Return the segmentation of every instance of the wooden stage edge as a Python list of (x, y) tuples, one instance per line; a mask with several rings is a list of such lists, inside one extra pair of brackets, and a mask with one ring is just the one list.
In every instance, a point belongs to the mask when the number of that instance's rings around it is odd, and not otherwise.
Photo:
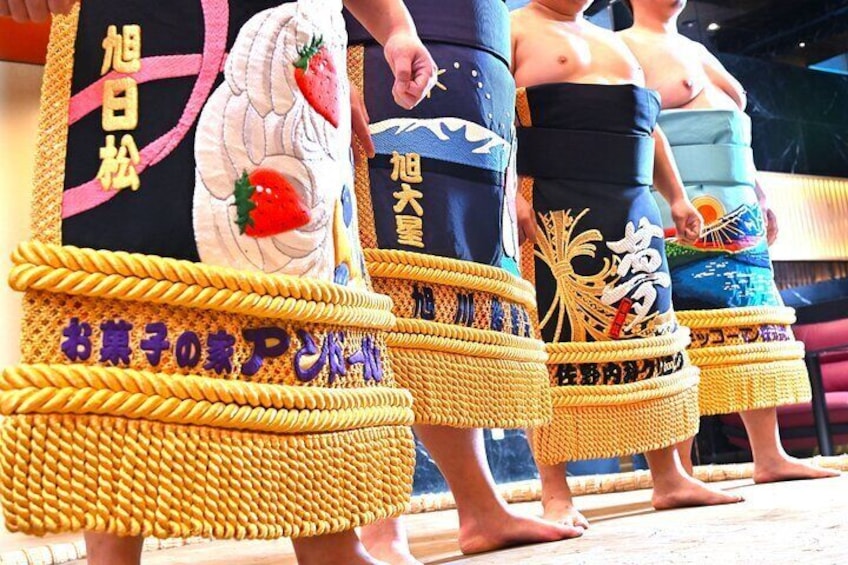
[[(724, 560), (728, 563), (786, 563), (803, 558), (806, 563), (848, 563), (848, 522), (845, 518), (848, 505), (848, 474), (836, 479), (752, 485), (753, 464), (701, 466), (695, 470), (698, 478), (741, 493), (747, 501), (738, 505), (657, 512), (650, 507), (651, 476), (647, 471), (568, 478), (578, 505), (593, 524), (582, 539), (520, 548), (470, 557), (462, 556), (456, 544), (457, 519), (451, 495), (415, 496), (407, 520), (413, 551), (423, 562), (443, 564), (529, 563), (697, 563)], [(191, 565), (235, 563), (246, 565), (295, 564), (289, 541), (213, 541), (196, 538), (187, 540), (146, 540), (143, 565)], [(0, 565), (52, 565), (84, 563), (85, 549), (81, 534), (65, 534), (40, 538), (0, 532)], [(500, 485), (501, 494), (521, 513), (540, 514), (538, 480)], [(848, 472), (848, 454), (839, 457), (813, 458), (811, 463)]]

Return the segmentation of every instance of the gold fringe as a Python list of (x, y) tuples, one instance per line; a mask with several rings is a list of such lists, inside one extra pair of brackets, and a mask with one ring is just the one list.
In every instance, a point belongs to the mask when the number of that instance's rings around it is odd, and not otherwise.
[(549, 465), (576, 460), (611, 457), (653, 450), (671, 445), (695, 435), (699, 426), (698, 397), (698, 369), (693, 367), (686, 367), (677, 373), (634, 383), (619, 385), (550, 387), (553, 398), (554, 416), (552, 423), (533, 431), (532, 440), (534, 454), (538, 464)]
[(755, 362), (737, 365), (703, 366), (701, 373), (700, 411), (703, 416), (732, 413), (811, 401), (811, 391), (806, 366), (802, 359), (781, 361)]
[[(389, 332), (386, 341), (391, 353), (393, 372), (398, 385), (412, 392), (416, 423), (464, 428), (519, 428), (537, 426), (549, 420), (551, 412), (544, 344), (538, 340), (504, 332), (410, 318), (398, 318), (394, 329)], [(521, 304), (531, 315), (535, 310), (535, 290), (531, 284), (501, 269), (471, 262), (403, 251), (365, 249), (366, 261), (377, 288), (392, 295), (393, 288), (413, 281), (489, 293), (503, 300)]]
[(280, 435), (242, 432), (96, 416), (58, 415), (9, 416), (2, 421), (2, 480), (0, 484), (7, 529), (32, 535), (84, 530), (124, 535), (166, 537), (256, 538), (301, 537), (340, 532), (404, 512), (407, 506), (414, 463), (413, 438), (407, 426), (391, 426), (325, 434)]
[(547, 372), (543, 361), (517, 361), (513, 352), (505, 347), (501, 356), (477, 357), (445, 351), (435, 347), (428, 349), (409, 349), (394, 344), (391, 349), (393, 367), (398, 386), (408, 389), (414, 397), (413, 408), (416, 424), (438, 425), (466, 428), (521, 428), (538, 426), (550, 420), (551, 410)]
[[(700, 346), (694, 342), (688, 352), (692, 363), (701, 368), (700, 407), (702, 415), (725, 414), (808, 401), (811, 394), (804, 358), (804, 343), (791, 340), (734, 344)], [(751, 307), (728, 309), (678, 312), (679, 321), (693, 328), (719, 331), (723, 328), (765, 325), (788, 325), (795, 322), (794, 309), (782, 307)]]

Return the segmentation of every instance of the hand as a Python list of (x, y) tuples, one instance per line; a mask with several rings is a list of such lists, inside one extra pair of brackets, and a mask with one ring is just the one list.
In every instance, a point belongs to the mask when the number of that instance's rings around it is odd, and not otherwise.
[(533, 209), (524, 197), (518, 194), (515, 202), (519, 236), (519, 243), (522, 244), (527, 241), (534, 244), (536, 240), (536, 232), (537, 228), (534, 215)]
[(21, 23), (28, 22), (42, 22), (46, 20), (51, 13), (67, 14), (69, 12), (76, 0), (0, 0), (0, 17), (5, 16), (10, 16), (16, 21)]
[(406, 109), (412, 109), (427, 95), (436, 82), (436, 74), (437, 68), (430, 54), (416, 34), (407, 32), (400, 32), (391, 35), (384, 45), (384, 55), (395, 77), (395, 83), (392, 90), (395, 102), (400, 106)]
[(687, 243), (693, 243), (700, 237), (703, 224), (703, 219), (689, 200), (684, 198), (671, 205), (671, 213), (676, 229), (678, 238)]
[(359, 165), (360, 153), (357, 149), (356, 144), (357, 140), (364, 151), (367, 158), (373, 158), (375, 155), (375, 148), (369, 131), (370, 118), (363, 100), (360, 94), (355, 88), (351, 87), (350, 97), (351, 105), (352, 133), (352, 137), (351, 141), (354, 151), (353, 151), (355, 163)]
[(766, 224), (766, 237), (768, 245), (771, 246), (777, 239), (779, 232), (779, 227), (776, 215), (775, 214), (772, 209), (766, 206), (762, 206), (764, 219)]

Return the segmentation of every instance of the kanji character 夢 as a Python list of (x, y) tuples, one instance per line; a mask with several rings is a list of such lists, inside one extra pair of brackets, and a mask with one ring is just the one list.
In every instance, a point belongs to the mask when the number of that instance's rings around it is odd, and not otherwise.
[(632, 221), (627, 223), (624, 238), (618, 241), (608, 242), (607, 246), (617, 255), (620, 261), (617, 270), (617, 276), (621, 279), (630, 275), (635, 275), (616, 286), (610, 284), (604, 289), (601, 299), (603, 304), (612, 306), (628, 296), (633, 302), (633, 311), (635, 315), (625, 329), (630, 330), (646, 319), (651, 312), (658, 295), (656, 287), (669, 287), (671, 283), (668, 272), (656, 272), (664, 265), (660, 251), (649, 246), (654, 238), (663, 239), (663, 230), (650, 222), (645, 216), (640, 221), (638, 230)]

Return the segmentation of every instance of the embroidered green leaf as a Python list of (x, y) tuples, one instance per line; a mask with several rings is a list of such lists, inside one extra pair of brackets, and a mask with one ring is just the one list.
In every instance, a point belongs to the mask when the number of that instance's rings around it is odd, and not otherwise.
[(248, 226), (253, 226), (254, 222), (251, 216), (251, 212), (257, 207), (254, 201), (253, 203), (252, 197), (255, 191), (255, 187), (251, 185), (247, 172), (245, 170), (241, 176), (235, 183), (234, 193), (237, 212), (237, 218), (236, 222), (239, 227), (240, 234), (244, 234)]

